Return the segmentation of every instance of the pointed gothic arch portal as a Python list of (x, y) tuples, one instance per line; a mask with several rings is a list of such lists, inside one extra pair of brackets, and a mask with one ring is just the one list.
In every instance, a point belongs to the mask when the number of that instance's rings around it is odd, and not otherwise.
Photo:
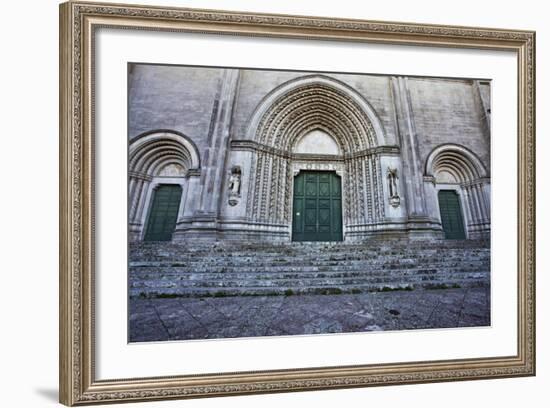
[[(246, 138), (256, 141), (257, 149), (253, 157), (252, 172), (253, 176), (247, 209), (253, 221), (263, 228), (291, 239), (306, 240), (342, 240), (383, 220), (385, 216), (380, 159), (377, 148), (384, 145), (385, 135), (381, 122), (373, 109), (357, 91), (336, 79), (322, 75), (311, 75), (295, 79), (281, 85), (265, 96), (250, 120)], [(339, 201), (340, 211), (340, 231), (326, 237), (318, 231), (319, 236), (297, 233), (296, 211), (292, 207), (297, 204), (295, 177), (302, 171), (331, 172), (336, 177), (341, 194)]]

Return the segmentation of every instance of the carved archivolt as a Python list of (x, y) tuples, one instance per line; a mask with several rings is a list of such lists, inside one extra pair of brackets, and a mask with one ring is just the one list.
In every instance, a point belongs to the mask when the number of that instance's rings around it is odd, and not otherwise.
[(289, 151), (292, 144), (296, 139), (315, 129), (323, 130), (332, 135), (335, 139), (343, 142), (347, 147), (357, 151), (376, 146), (384, 145), (384, 134), (383, 127), (374, 110), (362, 96), (355, 90), (342, 82), (324, 75), (310, 75), (295, 79), (280, 85), (263, 98), (251, 119), (247, 131), (246, 139), (255, 140), (264, 145), (273, 146), (277, 142), (276, 148)]
[[(331, 136), (338, 145), (340, 155), (332, 155), (327, 161), (334, 159), (342, 164), (344, 226), (350, 228), (374, 222), (384, 217), (380, 163), (374, 148), (384, 143), (384, 133), (381, 124), (370, 105), (353, 89), (334, 79), (320, 75), (313, 75), (300, 78), (284, 84), (268, 94), (260, 104), (252, 118), (248, 130), (248, 137), (264, 148), (256, 150), (252, 165), (254, 177), (247, 205), (248, 211), (254, 221), (267, 224), (290, 225), (291, 201), (293, 186), (293, 161), (308, 162), (308, 155), (292, 153), (297, 142), (310, 132), (318, 130)], [(310, 161), (319, 161), (319, 157), (311, 154)], [(357, 152), (373, 152), (358, 155)]]
[(480, 159), (466, 148), (462, 146), (454, 144), (446, 144), (438, 147), (433, 150), (428, 157), (426, 164), (426, 175), (435, 177), (436, 180), (450, 177), (457, 183), (466, 183), (489, 177), (488, 173)]
[(142, 136), (139, 136), (132, 141), (129, 148), (129, 169), (131, 173), (145, 177), (158, 175), (164, 167), (174, 163), (186, 170), (199, 168), (199, 156), (192, 142), (183, 135), (173, 132), (164, 131), (162, 132), (149, 133)]

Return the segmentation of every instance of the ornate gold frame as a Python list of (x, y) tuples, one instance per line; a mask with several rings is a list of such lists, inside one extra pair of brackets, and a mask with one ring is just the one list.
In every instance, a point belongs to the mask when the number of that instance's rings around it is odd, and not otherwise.
[[(354, 20), (282, 15), (255, 14), (221, 11), (75, 2), (68, 2), (60, 5), (60, 401), (67, 405), (276, 392), (506, 377), (535, 375), (535, 32), (526, 31)], [(518, 347), (516, 355), (488, 358), (288, 370), (166, 377), (102, 380), (96, 380), (94, 373), (94, 280), (93, 199), (94, 195), (93, 160), (94, 127), (93, 120), (93, 61), (94, 29), (106, 26), (120, 28), (259, 36), (421, 45), (513, 51), (517, 53), (518, 69), (518, 272)]]

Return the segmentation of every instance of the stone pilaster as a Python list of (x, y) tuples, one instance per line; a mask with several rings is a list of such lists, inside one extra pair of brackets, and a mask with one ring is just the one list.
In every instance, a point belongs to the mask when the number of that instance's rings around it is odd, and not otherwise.
[(400, 139), (403, 169), (404, 183), (409, 218), (413, 218), (417, 217), (424, 218), (428, 215), (423, 185), (423, 173), (418, 146), (418, 139), (408, 86), (408, 79), (405, 77), (392, 77), (392, 81), (398, 134)]
[(480, 81), (474, 80), (472, 83), (472, 89), (474, 97), (474, 101), (480, 118), (480, 123), (482, 132), (486, 141), (490, 146), (491, 122), (490, 104), (483, 98)]
[(224, 69), (221, 74), (220, 85), (216, 99), (214, 103), (208, 140), (209, 144), (204, 154), (200, 180), (200, 196), (195, 215), (198, 229), (206, 229), (215, 232), (216, 227), (219, 216), (220, 203), (224, 182), (224, 173), (226, 158), (228, 151), (229, 140), (233, 109), (236, 98), (240, 71), (236, 69)]

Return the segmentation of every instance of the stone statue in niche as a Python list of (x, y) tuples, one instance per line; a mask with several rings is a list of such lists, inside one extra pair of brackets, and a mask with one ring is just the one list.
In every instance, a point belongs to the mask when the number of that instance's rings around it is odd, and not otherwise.
[(240, 196), (241, 180), (242, 175), (240, 167), (234, 166), (230, 172), (228, 190), (229, 188), (229, 198), (228, 202), (232, 207), (238, 204)]
[(400, 199), (397, 188), (397, 181), (398, 177), (397, 172), (397, 168), (392, 168), (388, 167), (387, 172), (388, 187), (389, 195), (389, 201), (391, 205), (395, 208), (400, 205)]

